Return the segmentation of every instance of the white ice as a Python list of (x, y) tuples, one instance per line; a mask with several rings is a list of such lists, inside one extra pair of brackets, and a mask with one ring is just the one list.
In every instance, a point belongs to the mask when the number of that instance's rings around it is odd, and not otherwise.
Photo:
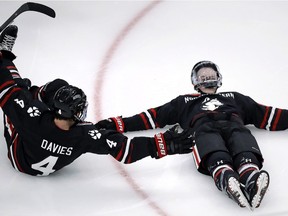
[[(38, 86), (58, 77), (82, 88), (87, 94), (90, 104), (88, 120), (95, 122), (100, 119), (118, 115), (129, 116), (157, 106), (169, 101), (180, 94), (193, 93), (193, 88), (190, 82), (190, 70), (196, 62), (207, 59), (217, 63), (224, 77), (222, 91), (234, 90), (250, 96), (259, 103), (282, 108), (288, 108), (287, 62), (288, 50), (288, 2), (284, 1), (161, 1), (157, 2), (138, 1), (43, 1), (42, 3), (52, 7), (58, 15), (53, 19), (38, 13), (26, 12), (15, 20), (20, 32), (13, 50), (18, 57), (15, 62), (23, 77), (28, 77)], [(111, 216), (186, 216), (190, 215), (223, 216), (239, 215), (284, 216), (288, 215), (288, 190), (287, 147), (288, 131), (272, 132), (257, 129), (249, 126), (258, 141), (265, 159), (264, 167), (271, 175), (270, 187), (260, 207), (253, 212), (239, 207), (216, 188), (211, 177), (205, 176), (197, 172), (191, 155), (176, 155), (157, 160), (146, 158), (134, 164), (122, 165), (109, 156), (86, 154), (64, 169), (48, 177), (34, 177), (17, 172), (12, 167), (7, 157), (7, 148), (2, 134), (0, 150), (0, 216), (94, 216), (98, 215)], [(24, 2), (16, 1), (0, 1), (1, 24)], [(156, 131), (128, 133), (128, 136), (152, 136)]]

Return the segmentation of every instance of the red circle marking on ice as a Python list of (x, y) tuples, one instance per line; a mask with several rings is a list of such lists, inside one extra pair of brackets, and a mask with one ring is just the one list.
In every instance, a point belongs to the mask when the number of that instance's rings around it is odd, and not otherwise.
[[(102, 103), (101, 104), (102, 99), (101, 97), (102, 93), (102, 89), (106, 80), (105, 81), (105, 76), (107, 73), (107, 69), (117, 50), (119, 46), (128, 34), (142, 18), (150, 12), (155, 6), (159, 4), (162, 0), (158, 0), (151, 2), (134, 17), (131, 20), (120, 32), (111, 45), (107, 51), (101, 64), (97, 75), (96, 84), (95, 82), (96, 87), (95, 92), (96, 92), (94, 100), (94, 105), (96, 120), (97, 121), (102, 119), (102, 111), (101, 107)], [(136, 193), (144, 200), (148, 201), (149, 206), (155, 211), (156, 211), (158, 215), (165, 216), (169, 215), (162, 209), (153, 201), (149, 197), (149, 196), (146, 192), (142, 190), (121, 164), (117, 161), (113, 159), (112, 161), (117, 169), (119, 170), (120, 174), (127, 182)]]

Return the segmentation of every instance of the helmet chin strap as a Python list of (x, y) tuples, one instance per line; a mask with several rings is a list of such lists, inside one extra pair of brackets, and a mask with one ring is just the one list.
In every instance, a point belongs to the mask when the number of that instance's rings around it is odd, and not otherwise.
[[(198, 88), (197, 91), (201, 94), (208, 94), (210, 93), (206, 93), (200, 90), (200, 88)], [(213, 87), (206, 87), (204, 88), (211, 89), (215, 87)], [(218, 88), (216, 88), (214, 92), (215, 94), (217, 92)]]

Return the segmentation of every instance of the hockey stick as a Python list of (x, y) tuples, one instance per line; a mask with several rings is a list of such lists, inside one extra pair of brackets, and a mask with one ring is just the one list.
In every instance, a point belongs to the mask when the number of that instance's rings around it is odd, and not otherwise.
[(2, 32), (10, 23), (14, 21), (14, 19), (22, 13), (28, 11), (33, 11), (38, 12), (44, 14), (53, 18), (55, 18), (56, 15), (54, 10), (51, 8), (42, 4), (32, 2), (29, 2), (25, 3), (16, 10), (4, 23), (5, 24), (2, 24), (0, 28), (0, 32)]

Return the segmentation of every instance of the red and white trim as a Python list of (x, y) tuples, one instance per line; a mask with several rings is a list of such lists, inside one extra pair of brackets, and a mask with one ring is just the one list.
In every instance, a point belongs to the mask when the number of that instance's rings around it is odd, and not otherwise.
[(159, 133), (154, 136), (154, 137), (157, 150), (158, 158), (161, 158), (167, 155), (167, 148), (166, 143), (164, 137), (162, 133)]
[(154, 128), (155, 130), (156, 126), (154, 122), (152, 117), (148, 111), (147, 110), (143, 113), (145, 113), (150, 124), (153, 130)]
[(197, 148), (196, 143), (192, 148), (193, 151), (192, 152), (193, 157), (197, 170), (199, 168), (201, 161), (201, 159)]
[(117, 117), (113, 117), (111, 118), (114, 122), (116, 126), (116, 130), (121, 133), (124, 133), (125, 129), (124, 123), (122, 118), (119, 116)]
[(131, 141), (131, 139), (128, 138), (125, 149), (124, 148), (124, 152), (121, 162), (120, 160), (121, 163), (125, 163), (126, 159), (128, 158)]
[(5, 127), (6, 127), (11, 138), (11, 139), (13, 138), (12, 144), (10, 145), (8, 153), (13, 167), (18, 171), (22, 172), (22, 170), (20, 166), (16, 157), (17, 152), (18, 134), (19, 133), (16, 133), (14, 129), (14, 125), (10, 122), (9, 118), (5, 115)]
[(266, 129), (266, 130), (270, 130), (271, 125), (275, 112), (276, 108), (272, 107), (272, 109), (269, 117), (267, 122)]

